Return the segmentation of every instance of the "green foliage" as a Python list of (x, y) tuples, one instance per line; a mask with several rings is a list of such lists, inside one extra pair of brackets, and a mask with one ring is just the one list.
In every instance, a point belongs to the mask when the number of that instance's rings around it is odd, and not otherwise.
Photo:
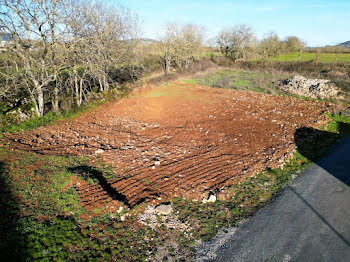
[[(301, 56), (301, 61), (314, 61), (318, 60), (318, 62), (325, 63), (350, 63), (350, 54), (348, 53), (338, 53), (340, 54), (334, 53), (323, 53), (319, 54), (315, 53), (303, 53)], [(273, 61), (299, 61), (299, 54), (298, 52), (296, 53), (292, 53), (280, 55), (271, 58), (270, 60)]]

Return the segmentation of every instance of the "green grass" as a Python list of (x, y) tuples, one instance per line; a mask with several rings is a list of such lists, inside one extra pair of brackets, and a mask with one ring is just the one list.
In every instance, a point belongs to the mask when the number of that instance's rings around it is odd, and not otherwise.
[(209, 86), (215, 88), (221, 88), (241, 90), (258, 92), (263, 93), (275, 94), (276, 95), (281, 94), (285, 94), (283, 92), (274, 87), (272, 82), (287, 77), (286, 75), (274, 75), (266, 73), (257, 72), (241, 70), (218, 70), (218, 71), (199, 76), (194, 78), (183, 80), (184, 83), (193, 84), (199, 84)]
[[(72, 176), (77, 175), (68, 171), (70, 167), (88, 165), (88, 159), (75, 157), (68, 158), (52, 156), (47, 157), (31, 153), (12, 150), (7, 146), (3, 146), (0, 150), (0, 211), (0, 261), (81, 261), (112, 260), (135, 261), (142, 261), (156, 252), (157, 232), (151, 231), (148, 227), (138, 225), (135, 216), (122, 223), (120, 219), (121, 214), (116, 213), (112, 214), (106, 212), (87, 222), (81, 220), (80, 216), (84, 211), (80, 204), (78, 192), (72, 187), (68, 185)], [(99, 171), (104, 172), (104, 167)]]
[(285, 92), (276, 87), (278, 82), (281, 80), (290, 78), (292, 75), (285, 73), (266, 73), (241, 70), (219, 70), (215, 72), (212, 72), (189, 79), (182, 80), (182, 82), (190, 84), (198, 84), (208, 86), (215, 88), (221, 88), (237, 90), (250, 91), (275, 95), (291, 96), (306, 100), (312, 100), (334, 102), (350, 103), (350, 88), (349, 81), (343, 80), (334, 80), (335, 85), (342, 91), (343, 97), (338, 99), (326, 99), (322, 100), (313, 98), (297, 96), (298, 95)]
[[(318, 56), (318, 62), (325, 63), (350, 63), (350, 53), (343, 53), (339, 54), (333, 53), (323, 53), (319, 54), (313, 53), (303, 53), (301, 57), (301, 61), (316, 61)], [(277, 56), (270, 59), (272, 61), (291, 61), (295, 62), (299, 61), (299, 53), (289, 53), (291, 54), (286, 54)]]
[(18, 124), (11, 124), (6, 126), (0, 127), (0, 132), (15, 133), (20, 132), (24, 130), (28, 130), (37, 128), (41, 126), (44, 126), (49, 125), (56, 121), (63, 119), (72, 119), (78, 116), (82, 113), (95, 108), (102, 103), (96, 103), (86, 106), (82, 106), (78, 108), (76, 108), (70, 111), (63, 111), (58, 113), (50, 112), (43, 116), (44, 117), (39, 117), (37, 116), (30, 120), (22, 122)]
[(0, 138), (2, 137), (1, 133), (15, 133), (27, 130), (35, 129), (41, 126), (46, 126), (51, 124), (56, 121), (64, 119), (72, 119), (80, 115), (85, 112), (95, 109), (100, 105), (104, 103), (112, 100), (116, 98), (120, 98), (124, 97), (128, 95), (128, 91), (124, 90), (116, 95), (112, 90), (103, 94), (104, 99), (96, 101), (91, 102), (85, 105), (78, 107), (74, 107), (73, 109), (56, 113), (54, 112), (50, 112), (46, 114), (42, 117), (37, 116), (32, 119), (19, 123), (11, 124), (3, 126), (0, 126)]

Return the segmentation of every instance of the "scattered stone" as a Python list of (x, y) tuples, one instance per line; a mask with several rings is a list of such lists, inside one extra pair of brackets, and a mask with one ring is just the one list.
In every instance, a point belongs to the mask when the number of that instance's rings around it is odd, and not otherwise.
[(217, 199), (217, 197), (213, 194), (211, 194), (208, 199), (204, 198), (202, 201), (202, 203), (206, 204), (207, 203), (215, 203)]
[(121, 213), (124, 209), (123, 206), (120, 206), (118, 210), (117, 209), (117, 213)]
[(155, 161), (154, 164), (156, 165), (160, 165), (160, 161)]
[(123, 223), (126, 219), (126, 216), (124, 215), (123, 214), (120, 218), (120, 219)]
[(335, 98), (342, 98), (339, 93), (340, 93), (340, 89), (336, 87), (336, 85), (329, 80), (321, 79), (309, 79), (302, 76), (295, 75), (293, 78), (281, 81), (278, 87), (283, 91), (303, 96), (320, 99)]
[(160, 205), (156, 206), (155, 210), (156, 210), (158, 214), (163, 215), (169, 215), (173, 210), (171, 204), (158, 204)]
[(95, 151), (95, 154), (100, 154), (104, 152), (104, 150), (103, 149), (99, 149)]
[(159, 214), (155, 207), (153, 205), (149, 205), (143, 214), (139, 215), (138, 219), (141, 223), (151, 227), (153, 229), (154, 229), (159, 226), (159, 222), (160, 223), (168, 228), (176, 230), (180, 230), (186, 232), (188, 232), (190, 228), (189, 222), (188, 221), (184, 222), (180, 221), (174, 212), (166, 216), (159, 216)]

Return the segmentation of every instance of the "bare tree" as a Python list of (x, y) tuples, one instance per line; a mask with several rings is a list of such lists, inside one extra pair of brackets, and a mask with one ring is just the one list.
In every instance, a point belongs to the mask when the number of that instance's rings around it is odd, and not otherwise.
[(297, 37), (295, 36), (290, 36), (285, 39), (286, 48), (287, 52), (291, 52), (293, 53), (298, 52), (298, 58), (299, 62), (301, 61), (301, 57), (304, 49), (305, 49), (305, 43)]
[(297, 37), (295, 36), (288, 36), (285, 41), (288, 52), (299, 52), (300, 50), (305, 48), (305, 43)]
[[(79, 45), (74, 45), (79, 48), (75, 50), (77, 59), (75, 61), (75, 71), (78, 62), (84, 64), (86, 69), (98, 82), (101, 91), (105, 91), (109, 90), (109, 83), (108, 74), (111, 67), (128, 62), (132, 57), (132, 53), (135, 46), (135, 41), (132, 41), (138, 36), (138, 21), (137, 16), (133, 14), (129, 11), (120, 7), (116, 8), (102, 4), (102, 2), (91, 1), (85, 1), (75, 5), (74, 12), (68, 20), (71, 30), (73, 41), (80, 41)], [(75, 77), (78, 74), (74, 73)]]
[(10, 42), (8, 52), (13, 52), (21, 62), (23, 67), (23, 73), (27, 78), (26, 86), (30, 94), (38, 116), (42, 116), (44, 112), (44, 91), (49, 85), (55, 81), (60, 70), (65, 67), (62, 55), (59, 50), (63, 40), (63, 32), (65, 27), (61, 22), (61, 16), (64, 5), (62, 0), (34, 0), (30, 1), (22, 0), (2, 0), (0, 3), (0, 29), (2, 33), (10, 35), (12, 39)]
[(189, 64), (193, 61), (197, 60), (202, 52), (203, 42), (203, 28), (199, 26), (191, 24), (187, 24), (189, 25), (184, 25), (180, 28), (177, 41), (175, 58), (178, 66), (188, 68)]
[(266, 59), (266, 58), (278, 55), (282, 50), (282, 44), (277, 34), (273, 32), (271, 32), (264, 36), (264, 37), (260, 42), (258, 46), (258, 51), (261, 56)]
[(250, 53), (255, 50), (256, 40), (252, 29), (246, 25), (242, 24), (241, 25), (237, 25), (232, 28), (228, 28), (221, 31), (217, 37), (216, 42), (220, 49), (222, 54), (234, 60), (241, 59), (246, 59)]
[(160, 56), (162, 60), (164, 73), (167, 74), (170, 72), (171, 64), (175, 59), (177, 47), (177, 39), (179, 38), (178, 33), (177, 26), (174, 24), (168, 24), (166, 27), (165, 34), (161, 38), (159, 42), (159, 46)]
[(19, 69), (16, 62), (15, 57), (14, 57), (9, 54), (3, 54), (2, 57), (0, 67), (0, 101), (2, 101), (10, 98), (16, 95), (17, 93), (21, 88), (20, 70)]
[(179, 68), (183, 67), (187, 68), (190, 63), (198, 58), (200, 54), (202, 49), (203, 39), (203, 30), (200, 26), (194, 25), (189, 24), (180, 26), (176, 24), (168, 24), (166, 27), (165, 34), (161, 38), (159, 42), (159, 50), (160, 56), (163, 62), (163, 68), (165, 74), (169, 73), (172, 64), (176, 64)]

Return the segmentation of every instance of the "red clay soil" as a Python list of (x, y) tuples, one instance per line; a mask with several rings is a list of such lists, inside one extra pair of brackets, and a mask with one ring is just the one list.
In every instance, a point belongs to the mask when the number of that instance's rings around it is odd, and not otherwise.
[(82, 220), (88, 221), (92, 217), (96, 216), (106, 211), (112, 214), (118, 211), (121, 206), (120, 201), (113, 199), (103, 188), (100, 184), (93, 184), (89, 183), (77, 176), (73, 176), (71, 182), (70, 186), (74, 186), (77, 190), (80, 196), (80, 200), (81, 206), (86, 210), (81, 216)]
[[(221, 192), (220, 197), (224, 197), (226, 187), (233, 184), (243, 177), (252, 175), (267, 168), (275, 168), (281, 166), (285, 160), (291, 157), (295, 148), (294, 135), (297, 128), (307, 126), (318, 127), (325, 124), (327, 120), (323, 113), (327, 110), (328, 104), (314, 101), (305, 101), (290, 97), (274, 96), (249, 92), (218, 89), (175, 82), (165, 86), (144, 89), (127, 98), (106, 104), (73, 120), (62, 121), (53, 125), (16, 135), (8, 135), (14, 147), (44, 154), (65, 155), (97, 155), (114, 168), (115, 178), (107, 183), (124, 198), (124, 203), (131, 207), (145, 200), (161, 198), (168, 198), (181, 195), (187, 198), (201, 199), (208, 196), (209, 192)], [(86, 193), (93, 190), (89, 188)]]

